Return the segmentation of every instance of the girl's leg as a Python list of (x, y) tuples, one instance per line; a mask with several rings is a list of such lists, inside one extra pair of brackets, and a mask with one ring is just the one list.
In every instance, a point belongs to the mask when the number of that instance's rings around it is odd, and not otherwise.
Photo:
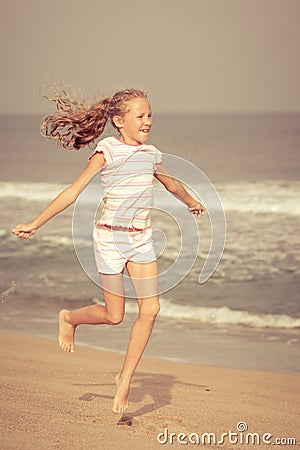
[(75, 350), (74, 337), (76, 327), (81, 324), (107, 324), (116, 325), (122, 321), (124, 314), (124, 296), (123, 273), (114, 275), (108, 275), (100, 274), (101, 283), (104, 300), (105, 305), (93, 305), (69, 311), (70, 310), (61, 310), (59, 316), (59, 344), (62, 350), (73, 354)]
[(139, 311), (138, 316), (132, 328), (128, 347), (123, 366), (120, 372), (116, 377), (117, 391), (114, 401), (113, 407), (113, 411), (117, 413), (121, 413), (125, 412), (128, 406), (128, 397), (131, 379), (141, 358), (151, 334), (156, 316), (159, 312), (158, 287), (158, 270), (156, 261), (149, 263), (135, 263), (130, 260), (127, 264), (127, 269), (133, 283), (138, 299), (138, 303)]

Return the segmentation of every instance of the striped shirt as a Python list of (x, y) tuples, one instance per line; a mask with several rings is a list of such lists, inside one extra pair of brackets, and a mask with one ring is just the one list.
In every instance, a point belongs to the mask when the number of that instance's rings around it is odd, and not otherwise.
[(151, 227), (150, 211), (153, 205), (153, 176), (156, 171), (156, 165), (161, 163), (162, 158), (162, 154), (155, 146), (142, 144), (137, 146), (122, 143), (115, 137), (107, 137), (99, 142), (94, 152), (89, 159), (90, 159), (97, 153), (103, 153), (105, 161), (105, 163), (101, 171), (101, 179), (104, 190), (102, 217), (96, 224), (101, 225), (119, 226), (129, 228), (134, 227), (140, 229)]

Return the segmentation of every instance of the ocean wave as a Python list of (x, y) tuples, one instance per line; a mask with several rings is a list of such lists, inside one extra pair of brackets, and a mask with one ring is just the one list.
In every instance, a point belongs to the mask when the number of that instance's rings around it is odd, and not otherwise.
[[(216, 189), (221, 199), (225, 212), (229, 211), (240, 212), (285, 214), (296, 216), (300, 215), (300, 181), (286, 183), (280, 180), (274, 180), (275, 181), (246, 183), (247, 182), (233, 183), (224, 183), (216, 184)], [(6, 199), (9, 198), (21, 199), (31, 201), (50, 201), (68, 186), (64, 184), (54, 183), (30, 182), (8, 182), (0, 181), (0, 198)], [(168, 206), (169, 197), (158, 195), (159, 207)], [(201, 197), (202, 188), (201, 185), (192, 185), (191, 188)], [(102, 190), (101, 185), (99, 185), (99, 194), (101, 197)], [(208, 211), (210, 206), (206, 205)]]
[(296, 216), (300, 215), (300, 205), (299, 201), (300, 193), (300, 181), (288, 182), (277, 181), (246, 183), (242, 183), (232, 184), (228, 183), (220, 185), (219, 191), (225, 212), (230, 211), (256, 213), (263, 213), (284, 214)]
[[(39, 240), (45, 245), (53, 246), (54, 248), (59, 247), (74, 247), (74, 243), (73, 239), (68, 237), (54, 235), (56, 236), (49, 235), (45, 235)], [(91, 247), (92, 245), (92, 236), (89, 240), (83, 239), (76, 239), (76, 246), (83, 247)]]
[[(41, 245), (43, 248), (48, 246), (53, 248), (74, 247), (74, 242), (73, 238), (61, 235), (55, 234), (57, 235), (52, 235), (43, 235), (42, 236), (36, 235), (31, 241), (31, 247), (33, 252), (38, 251), (39, 253)], [(7, 241), (11, 240), (14, 241), (15, 239), (10, 231), (5, 229), (0, 229), (0, 240)], [(76, 239), (76, 246), (85, 247), (92, 247), (92, 235), (89, 239), (79, 238)], [(1, 257), (4, 255), (2, 251)], [(21, 251), (25, 250), (22, 247)]]
[[(161, 304), (160, 317), (170, 319), (182, 321), (186, 320), (200, 323), (204, 323), (220, 325), (239, 325), (248, 326), (254, 328), (282, 328), (287, 329), (300, 328), (300, 318), (292, 317), (285, 314), (257, 314), (247, 311), (230, 309), (226, 306), (218, 307), (206, 307), (186, 305), (181, 305), (173, 303), (167, 299), (161, 298)], [(136, 313), (137, 307), (135, 302), (126, 302), (126, 312), (131, 313)]]
[(0, 184), (0, 198), (10, 198), (26, 200), (31, 201), (50, 201), (68, 186), (64, 184), (54, 183), (30, 182), (5, 182), (1, 181)]

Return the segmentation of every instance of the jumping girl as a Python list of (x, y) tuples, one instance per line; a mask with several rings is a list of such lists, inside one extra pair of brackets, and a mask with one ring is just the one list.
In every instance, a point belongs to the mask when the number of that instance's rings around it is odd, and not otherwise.
[(70, 353), (75, 352), (74, 337), (76, 327), (81, 324), (120, 324), (124, 315), (124, 300), (123, 275), (126, 268), (135, 289), (138, 305), (138, 316), (132, 327), (129, 343), (123, 365), (115, 380), (117, 389), (113, 404), (113, 412), (124, 413), (128, 407), (128, 398), (131, 380), (150, 337), (156, 317), (160, 308), (158, 296), (158, 271), (157, 262), (153, 248), (150, 213), (152, 202), (152, 187), (153, 177), (157, 178), (169, 191), (186, 204), (190, 211), (199, 217), (205, 210), (203, 205), (190, 196), (181, 183), (172, 177), (163, 166), (161, 152), (152, 145), (145, 145), (152, 125), (152, 114), (147, 95), (144, 91), (135, 89), (125, 89), (115, 93), (112, 98), (104, 98), (91, 105), (76, 101), (63, 91), (48, 99), (55, 102), (58, 111), (47, 116), (43, 122), (41, 130), (44, 136), (58, 140), (58, 144), (66, 149), (79, 149), (91, 143), (102, 134), (108, 119), (116, 129), (119, 135), (101, 140), (92, 154), (86, 167), (75, 181), (63, 191), (36, 217), (29, 223), (19, 225), (12, 230), (13, 234), (22, 239), (26, 239), (33, 235), (39, 228), (53, 217), (75, 202), (79, 195), (96, 173), (100, 171), (104, 190), (104, 204), (101, 218), (96, 224), (93, 237), (96, 263), (100, 278), (105, 305), (93, 305), (73, 310), (62, 310), (59, 315), (59, 344), (61, 349)]

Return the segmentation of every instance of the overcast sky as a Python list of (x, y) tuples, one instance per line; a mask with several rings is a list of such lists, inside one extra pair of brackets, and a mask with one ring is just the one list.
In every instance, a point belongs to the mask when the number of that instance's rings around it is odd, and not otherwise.
[(300, 0), (139, 0), (1, 0), (0, 31), (1, 61), (1, 92), (0, 113), (43, 113), (50, 108), (39, 96), (39, 90), (44, 82), (44, 75), (78, 86), (90, 100), (95, 96), (110, 95), (119, 87), (142, 87), (148, 91), (155, 112), (300, 112), (300, 25)]

